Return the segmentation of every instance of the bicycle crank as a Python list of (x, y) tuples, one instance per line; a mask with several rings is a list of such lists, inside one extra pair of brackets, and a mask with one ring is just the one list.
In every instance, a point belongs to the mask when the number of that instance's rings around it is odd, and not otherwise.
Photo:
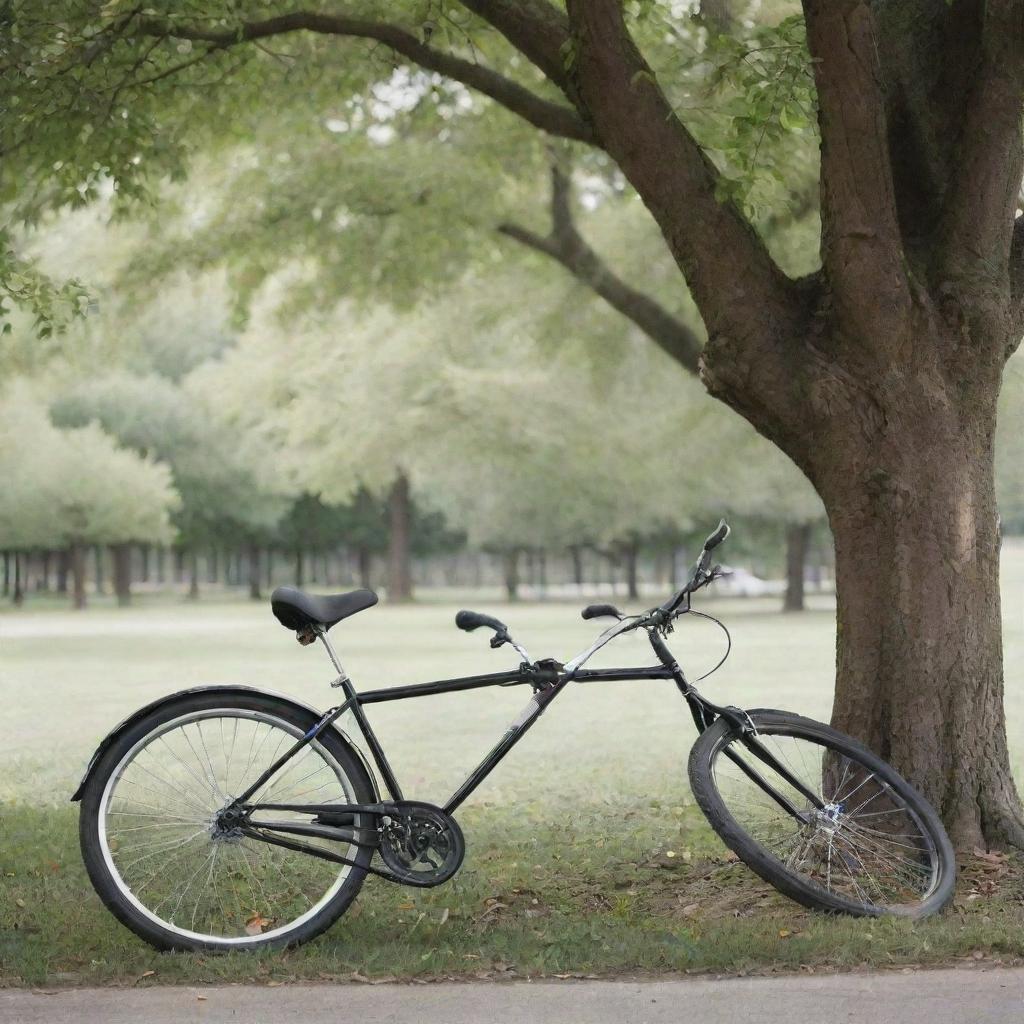
[(431, 887), (439, 885), (451, 878), (461, 866), (465, 852), (465, 843), (461, 828), (452, 816), (436, 806), (424, 802), (397, 801), (382, 823), (378, 853), (396, 881), (416, 887)]

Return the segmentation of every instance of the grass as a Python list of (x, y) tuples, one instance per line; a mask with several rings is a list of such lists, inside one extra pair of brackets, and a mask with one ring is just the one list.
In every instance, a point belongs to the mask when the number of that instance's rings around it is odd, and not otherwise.
[[(729, 858), (692, 803), (685, 781), (685, 759), (694, 734), (685, 706), (668, 683), (630, 683), (572, 687), (459, 813), (469, 847), (465, 867), (453, 881), (435, 890), (415, 891), (370, 878), (351, 912), (317, 942), (285, 954), (203, 957), (156, 954), (110, 918), (91, 890), (77, 850), (77, 811), (67, 800), (95, 744), (112, 725), (141, 704), (173, 690), (205, 682), (240, 682), (281, 690), (322, 707), (331, 702), (330, 668), (320, 651), (299, 648), (262, 605), (218, 601), (195, 606), (153, 597), (128, 610), (97, 608), (82, 615), (45, 607), (0, 616), (0, 985), (466, 977), (544, 976), (685, 971), (741, 972), (941, 963), (963, 957), (1008, 960), (1024, 957), (1024, 867), (1015, 859), (976, 858), (965, 865), (956, 905), (942, 917), (918, 924), (831, 919), (807, 912), (774, 893)], [(701, 604), (722, 613), (734, 634), (734, 656), (703, 688), (716, 699), (751, 706), (778, 706), (827, 719), (831, 699), (834, 629), (829, 607), (783, 618), (772, 603), (737, 601)], [(376, 707), (370, 711), (409, 796), (441, 803), (520, 710), (527, 693), (515, 688), (457, 694)], [(344, 665), (363, 688), (498, 668), (511, 663), (507, 651), (491, 652), (480, 637), (455, 631), (451, 596), (428, 595), (416, 607), (375, 609), (338, 628)], [(503, 617), (535, 656), (567, 657), (587, 645), (595, 630), (568, 604), (510, 606), (466, 596), (465, 602)], [(1024, 750), (1024, 707), (1016, 681), (1024, 668), (1024, 545), (1009, 545), (1004, 560), (1008, 718), (1015, 758)], [(712, 626), (695, 621), (676, 633), (674, 646), (693, 676), (715, 663), (722, 645)], [(646, 661), (642, 643), (626, 640), (596, 664)]]

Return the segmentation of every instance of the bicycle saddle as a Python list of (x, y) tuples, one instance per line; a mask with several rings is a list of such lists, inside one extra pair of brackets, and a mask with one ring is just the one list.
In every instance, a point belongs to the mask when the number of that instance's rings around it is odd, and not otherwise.
[(282, 586), (275, 589), (271, 596), (271, 605), (274, 615), (286, 628), (297, 631), (316, 625), (329, 629), (343, 619), (378, 603), (378, 596), (370, 590), (362, 589), (342, 594), (322, 596), (309, 594), (293, 587)]

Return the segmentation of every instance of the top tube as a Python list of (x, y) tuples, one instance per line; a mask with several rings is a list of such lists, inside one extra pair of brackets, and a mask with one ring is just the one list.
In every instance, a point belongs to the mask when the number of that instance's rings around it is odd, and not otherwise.
[(614, 638), (636, 627), (639, 616), (634, 615), (626, 617), (601, 633), (591, 646), (564, 665), (564, 672), (573, 673), (583, 665), (599, 650)]

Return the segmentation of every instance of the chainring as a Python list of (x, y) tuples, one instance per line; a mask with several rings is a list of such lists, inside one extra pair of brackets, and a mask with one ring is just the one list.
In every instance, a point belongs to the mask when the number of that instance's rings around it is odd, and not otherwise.
[(423, 802), (399, 801), (382, 826), (378, 851), (384, 863), (398, 881), (411, 886), (432, 887), (441, 884), (451, 878), (461, 866), (465, 852), (465, 843), (461, 828), (452, 816), (436, 806)]

